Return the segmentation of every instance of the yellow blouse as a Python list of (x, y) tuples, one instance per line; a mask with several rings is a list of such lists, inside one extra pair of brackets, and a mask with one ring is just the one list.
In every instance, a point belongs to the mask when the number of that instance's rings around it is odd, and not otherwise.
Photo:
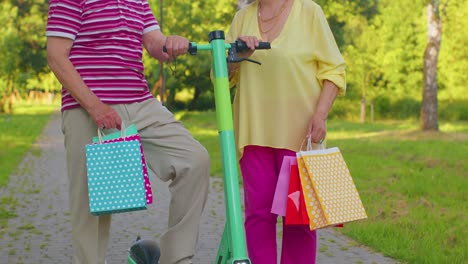
[[(289, 16), (279, 36), (271, 42), (271, 50), (258, 50), (249, 58), (259, 61), (262, 65), (242, 61), (234, 80), (237, 88), (233, 106), (234, 116), (234, 126), (238, 151), (240, 159), (244, 146), (255, 145), (286, 149), (298, 151), (307, 131), (308, 122), (314, 113), (325, 78), (336, 84), (340, 90), (340, 95), (344, 95), (346, 89), (345, 62), (341, 55), (327, 21), (320, 6), (311, 0), (294, 0)], [(225, 40), (232, 43), (239, 35), (254, 36), (261, 39), (257, 18), (258, 0), (237, 12)]]

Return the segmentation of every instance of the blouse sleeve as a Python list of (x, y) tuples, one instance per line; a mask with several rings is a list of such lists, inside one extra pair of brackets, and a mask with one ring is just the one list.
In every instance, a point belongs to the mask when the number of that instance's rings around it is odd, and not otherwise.
[(345, 62), (340, 52), (328, 23), (322, 10), (319, 6), (316, 10), (313, 21), (313, 34), (315, 34), (314, 42), (312, 46), (314, 49), (314, 58), (318, 63), (317, 79), (322, 86), (324, 80), (328, 80), (334, 83), (339, 89), (339, 95), (344, 95), (346, 91), (346, 81)]

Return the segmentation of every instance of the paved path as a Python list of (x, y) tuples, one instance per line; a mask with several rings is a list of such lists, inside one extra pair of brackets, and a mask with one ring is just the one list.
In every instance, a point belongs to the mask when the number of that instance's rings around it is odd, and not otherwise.
[[(71, 263), (72, 248), (70, 242), (70, 216), (68, 212), (67, 186), (63, 140), (63, 136), (60, 130), (60, 115), (55, 113), (31, 152), (27, 154), (17, 170), (11, 175), (8, 187), (0, 190), (0, 199), (10, 199), (11, 211), (16, 211), (17, 217), (10, 220), (7, 231), (0, 242), (0, 264), (18, 264), (22, 263), (35, 264), (60, 264)], [(127, 250), (136, 236), (140, 235), (144, 238), (157, 239), (164, 230), (167, 223), (168, 193), (165, 183), (153, 179), (153, 190), (155, 194), (155, 204), (147, 211), (120, 214), (114, 215), (111, 233), (111, 238), (108, 259), (108, 264), (125, 264)], [(213, 178), (208, 201), (200, 228), (200, 235), (197, 253), (194, 260), (195, 264), (211, 264), (215, 258), (219, 242), (224, 225), (224, 197), (222, 189), (222, 181)], [(319, 239), (317, 263), (367, 263), (392, 264), (397, 262), (373, 252), (338, 234), (331, 229), (319, 230)]]

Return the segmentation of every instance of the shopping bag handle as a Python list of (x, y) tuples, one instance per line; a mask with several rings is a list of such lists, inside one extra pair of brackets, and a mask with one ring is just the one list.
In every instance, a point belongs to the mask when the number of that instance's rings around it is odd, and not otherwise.
[[(313, 148), (311, 137), (310, 135), (307, 135), (305, 139), (302, 142), (299, 151), (302, 151), (304, 146), (304, 143), (307, 143), (306, 147), (306, 151), (310, 151), (314, 149)], [(317, 149), (321, 150), (324, 150), (325, 148), (323, 142), (317, 144), (319, 148)]]
[[(121, 136), (125, 141), (126, 133), (126, 127), (124, 121), (122, 121), (121, 124)], [(98, 128), (97, 131), (97, 133), (99, 140), (100, 145), (103, 141), (103, 136), (105, 136), (104, 131), (103, 133), (102, 129)]]

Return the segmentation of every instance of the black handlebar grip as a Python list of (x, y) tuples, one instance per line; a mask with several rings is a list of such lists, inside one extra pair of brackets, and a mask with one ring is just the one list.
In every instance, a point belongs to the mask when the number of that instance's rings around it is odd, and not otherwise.
[[(238, 39), (233, 43), (232, 43), (235, 47), (236, 51), (241, 53), (246, 51), (249, 49), (244, 41)], [(256, 49), (270, 49), (271, 47), (270, 43), (268, 42), (259, 42), (258, 48), (257, 46)]]
[(270, 42), (259, 42), (258, 48), (257, 46), (256, 49), (271, 49), (271, 45)]
[[(197, 47), (192, 45), (192, 43), (189, 43), (189, 47), (187, 51), (188, 52), (191, 54), (192, 54), (196, 53), (197, 49)], [(163, 47), (163, 52), (167, 52), (167, 49), (165, 45)]]
[(192, 43), (189, 43), (188, 53), (192, 55), (196, 55), (198, 50), (196, 44), (192, 45)]

